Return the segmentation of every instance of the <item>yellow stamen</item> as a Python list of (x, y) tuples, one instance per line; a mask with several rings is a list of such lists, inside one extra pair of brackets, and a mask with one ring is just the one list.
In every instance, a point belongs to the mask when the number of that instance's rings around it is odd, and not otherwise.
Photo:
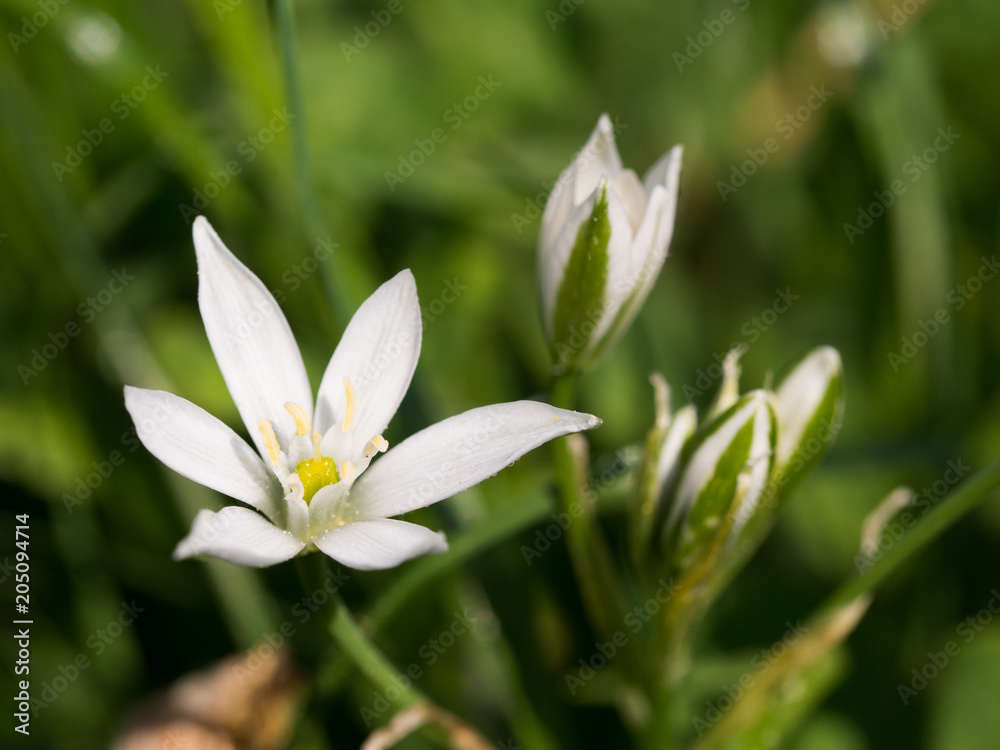
[(353, 419), (355, 405), (356, 395), (352, 385), (346, 377), (343, 381), (345, 389), (346, 399), (346, 410), (342, 428), (342, 432), (348, 432)]
[(313, 461), (318, 461), (322, 458), (321, 447), (322, 436), (318, 432), (314, 432), (312, 436), (312, 440), (314, 447)]
[(291, 402), (286, 402), (284, 405), (285, 408), (293, 418), (296, 424), (296, 435), (301, 436), (308, 434), (311, 428), (310, 421), (303, 408), (298, 404)]
[(363, 449), (363, 454), (364, 458), (369, 458), (378, 453), (386, 451), (388, 447), (388, 442), (380, 435), (376, 435), (366, 443)]
[(265, 447), (273, 464), (277, 466), (280, 450), (279, 445), (272, 426), (268, 420), (258, 420), (258, 426), (265, 442)]
[(340, 471), (341, 475), (345, 481), (351, 481), (353, 478), (355, 473), (353, 463), (349, 460), (345, 459), (341, 464)]

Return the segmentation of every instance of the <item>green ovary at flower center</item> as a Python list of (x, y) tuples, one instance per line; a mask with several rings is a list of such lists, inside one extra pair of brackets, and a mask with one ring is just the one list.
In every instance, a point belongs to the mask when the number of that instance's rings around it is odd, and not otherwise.
[(336, 463), (332, 458), (319, 456), (314, 457), (299, 462), (296, 468), (296, 472), (304, 487), (304, 500), (308, 504), (316, 493), (322, 488), (340, 482), (340, 476), (337, 469)]

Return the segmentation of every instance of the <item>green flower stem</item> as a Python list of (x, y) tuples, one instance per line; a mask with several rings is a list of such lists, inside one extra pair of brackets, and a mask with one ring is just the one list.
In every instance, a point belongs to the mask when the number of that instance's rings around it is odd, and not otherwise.
[(559, 408), (572, 409), (575, 407), (576, 399), (576, 387), (577, 375), (575, 371), (570, 370), (561, 374), (555, 375), (552, 380), (552, 384), (551, 388), (553, 405)]
[[(391, 688), (399, 693), (393, 702), (394, 718), (387, 727), (378, 731), (389, 737), (401, 739), (418, 727), (406, 727), (409, 723), (406, 713), (420, 718), (420, 724), (431, 723), (438, 725), (450, 735), (451, 746), (467, 748), (471, 750), (490, 750), (494, 745), (468, 723), (437, 706), (412, 685), (412, 681), (401, 674), (384, 654), (378, 649), (352, 615), (338, 593), (331, 597), (336, 609), (330, 627), (331, 634), (340, 647), (351, 659), (362, 674), (384, 695), (388, 695)], [(395, 725), (405, 725), (402, 729)]]
[(399, 695), (395, 702), (394, 708), (397, 712), (427, 699), (412, 685), (412, 681), (402, 675), (368, 637), (362, 628), (353, 617), (339, 595), (335, 594), (332, 598), (336, 609), (330, 627), (330, 632), (337, 643), (380, 693), (386, 694), (389, 688), (398, 691)]
[[(371, 737), (393, 744), (425, 724), (436, 724), (449, 734), (452, 746), (480, 750), (488, 750), (494, 746), (472, 726), (434, 704), (412, 685), (412, 680), (401, 674), (371, 640), (363, 627), (355, 620), (339, 593), (333, 593), (330, 598), (335, 610), (328, 629), (336, 643), (356, 667), (382, 695), (388, 695), (391, 689), (399, 695), (392, 701), (393, 717), (385, 727), (376, 731)], [(297, 572), (306, 595), (315, 590), (316, 577), (318, 573), (328, 574), (327, 563), (322, 555), (315, 554), (296, 558), (295, 563)]]
[[(571, 519), (566, 529), (567, 546), (587, 613), (595, 630), (603, 639), (611, 640), (614, 633), (623, 627), (626, 608), (622, 588), (606, 541), (598, 525), (593, 493), (587, 491), (589, 480), (588, 458), (585, 439), (575, 434), (554, 440), (556, 478), (563, 510)], [(558, 407), (572, 409), (575, 402), (575, 372), (555, 376), (552, 386), (553, 404)], [(623, 650), (622, 661), (633, 665), (637, 662), (639, 655)]]
[(672, 714), (675, 694), (689, 670), (690, 663), (689, 646), (690, 632), (700, 616), (707, 595), (704, 589), (715, 568), (719, 548), (726, 533), (719, 533), (714, 538), (703, 562), (692, 569), (677, 583), (677, 590), (664, 608), (662, 619), (653, 634), (650, 660), (655, 670), (648, 686), (652, 708), (648, 725), (643, 730), (644, 747), (650, 750), (668, 750), (675, 746), (675, 741)]
[(650, 661), (655, 668), (648, 684), (652, 708), (650, 720), (643, 733), (644, 745), (652, 750), (672, 747), (675, 743), (672, 707), (691, 666), (690, 644), (692, 632), (724, 582), (726, 554), (724, 548), (743, 499), (742, 495), (732, 506), (691, 567), (677, 576), (676, 589), (664, 607), (651, 639)]
[(677, 745), (674, 735), (672, 717), (674, 694), (666, 689), (652, 694), (650, 698), (651, 708), (649, 722), (643, 729), (639, 738), (639, 746), (647, 750), (673, 750)]
[[(399, 693), (399, 697), (394, 703), (393, 709), (397, 711), (407, 708), (424, 699), (422, 695), (411, 685), (411, 681), (400, 674), (385, 655), (377, 647), (353, 617), (339, 593), (333, 593), (330, 598), (335, 610), (328, 629), (338, 645), (354, 664), (372, 683), (380, 693), (391, 686)], [(329, 574), (327, 559), (322, 554), (315, 553), (295, 558), (294, 563), (304, 594), (308, 597), (321, 588)]]

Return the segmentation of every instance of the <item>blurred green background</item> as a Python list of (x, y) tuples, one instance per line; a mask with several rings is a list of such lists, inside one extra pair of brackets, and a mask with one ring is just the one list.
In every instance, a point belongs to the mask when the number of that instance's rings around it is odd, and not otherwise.
[[(649, 372), (663, 371), (678, 403), (706, 404), (716, 388), (715, 356), (746, 340), (743, 386), (756, 386), (817, 344), (834, 344), (844, 356), (847, 398), (845, 424), (834, 448), (787, 509), (771, 538), (714, 609), (700, 647), (735, 654), (736, 674), (851, 572), (861, 520), (893, 486), (931, 487), (955, 461), (977, 470), (1000, 454), (1000, 279), (967, 284), (995, 254), (1000, 163), (1000, 6), (989, 0), (800, 3), (421, 0), (388, 2), (294, 2), (295, 38), (283, 45), (278, 7), (253, 0), (158, 3), (4, 0), (0, 4), (0, 377), (0, 561), (13, 561), (15, 513), (30, 513), (34, 689), (83, 653), (93, 661), (34, 720), (24, 748), (100, 748), (141, 700), (180, 676), (249, 645), (287, 618), (302, 591), (288, 564), (256, 574), (225, 564), (173, 563), (169, 554), (199, 507), (216, 507), (223, 499), (167, 471), (133, 440), (121, 385), (166, 388), (239, 425), (198, 316), (190, 221), (199, 212), (280, 298), (315, 385), (353, 308), (396, 270), (412, 267), (425, 311), (423, 349), (412, 389), (387, 434), (390, 443), (460, 410), (498, 401), (545, 396), (548, 360), (535, 305), (535, 241), (545, 195), (605, 110), (617, 121), (623, 161), (641, 173), (674, 142), (686, 148), (672, 252), (645, 309), (612, 358), (584, 379), (581, 407), (606, 420), (591, 436), (597, 472), (624, 446), (640, 441), (653, 420)], [(616, 712), (569, 697), (562, 677), (594, 649), (562, 543), (528, 567), (521, 552), (544, 520), (421, 582), (375, 638), (397, 665), (427, 666), (417, 687), (500, 742), (512, 737), (527, 747), (619, 747), (626, 736)], [(1000, 507), (994, 502), (967, 518), (888, 582), (852, 638), (843, 682), (785, 746), (801, 748), (987, 748), (1000, 736), (1000, 626), (992, 621), (928, 687), (904, 706), (896, 689), (1000, 588)], [(313, 668), (293, 747), (357, 748), (367, 733), (357, 709), (372, 703), (372, 689), (331, 655), (337, 675)], [(545, 447), (473, 491), (421, 512), (420, 521), (453, 532), (492, 514), (501, 519), (548, 476)], [(464, 605), (482, 613), (482, 625), (430, 667), (419, 651)], [(369, 610), (416, 562), (389, 573), (352, 573), (343, 593), (357, 612)], [(133, 598), (145, 611), (97, 654), (94, 638)], [(316, 617), (299, 632), (299, 653), (316, 653), (328, 639)], [(605, 517), (618, 556), (624, 560), (622, 517), (612, 509)], [(798, 297), (787, 313), (767, 315), (780, 288)], [(428, 156), (410, 156), (438, 127), (447, 135)], [(731, 678), (708, 678), (697, 711)], [(886, 209), (871, 206), (898, 179), (903, 188)], [(5, 611), (14, 594), (10, 569), (0, 572)], [(337, 243), (333, 258), (315, 263), (319, 243)], [(921, 336), (941, 309), (948, 319), (932, 336)], [(5, 678), (13, 673), (13, 649), (0, 649)]]

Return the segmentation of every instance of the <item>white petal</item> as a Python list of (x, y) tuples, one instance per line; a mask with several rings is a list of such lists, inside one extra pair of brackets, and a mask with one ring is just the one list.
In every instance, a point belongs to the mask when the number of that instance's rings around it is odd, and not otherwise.
[(574, 207), (574, 187), (576, 175), (576, 166), (574, 161), (561, 174), (548, 197), (542, 217), (538, 248), (540, 262), (544, 263), (547, 255), (550, 251), (563, 226), (569, 219)]
[(286, 528), (293, 536), (300, 540), (307, 540), (309, 536), (310, 510), (309, 506), (302, 497), (293, 494), (286, 497), (287, 507), (287, 520)]
[(676, 183), (682, 157), (683, 147), (680, 145), (676, 145), (657, 160), (647, 171), (643, 179), (643, 184), (647, 194), (651, 195), (653, 188), (658, 185), (676, 192)]
[(753, 516), (764, 495), (772, 467), (772, 437), (776, 427), (773, 413), (766, 406), (756, 412), (748, 460), (742, 475), (746, 490), (738, 510), (733, 520), (732, 533), (738, 533)]
[(228, 250), (205, 219), (199, 216), (194, 223), (193, 231), (199, 271), (199, 304), (208, 337), (224, 379), (250, 435), (262, 456), (268, 455), (258, 424), (259, 420), (267, 420), (271, 423), (280, 446), (285, 447), (295, 433), (295, 422), (283, 405), (290, 401), (303, 407), (308, 415), (312, 413), (312, 393), (300, 353), (281, 308), (263, 283)]
[(612, 178), (622, 170), (622, 163), (615, 144), (613, 124), (607, 114), (602, 114), (595, 128), (587, 142), (575, 159), (576, 173), (574, 188), (574, 203), (578, 204), (582, 202), (593, 192), (602, 177)]
[(638, 230), (646, 212), (647, 204), (647, 195), (635, 172), (630, 169), (624, 169), (612, 178), (611, 182), (627, 213), (633, 233)]
[(421, 431), (394, 447), (376, 461), (357, 481), (352, 491), (352, 500), (367, 518), (394, 516), (434, 503), (471, 487), (496, 473), (529, 451), (556, 437), (598, 426), (602, 421), (591, 415), (556, 408), (540, 402), (520, 401), (477, 408), (444, 420)]
[(832, 380), (840, 375), (842, 368), (840, 356), (835, 348), (824, 346), (815, 350), (798, 364), (793, 371), (787, 375), (776, 391), (776, 408), (779, 427), (778, 441), (776, 451), (779, 463), (784, 464), (789, 460), (801, 441), (804, 433), (829, 390)]
[(171, 469), (196, 482), (259, 509), (278, 524), (282, 522), (281, 504), (282, 490), (275, 477), (249, 445), (229, 427), (196, 405), (170, 393), (125, 386), (125, 403), (135, 425), (138, 437), (150, 452)]
[[(623, 169), (614, 141), (613, 125), (607, 115), (602, 115), (595, 129), (585, 145), (559, 177), (546, 202), (539, 236), (538, 251), (540, 272), (544, 275), (549, 265), (548, 257), (554, 250), (556, 242), (567, 222), (571, 220), (575, 208), (594, 192), (602, 176), (612, 179)], [(644, 209), (645, 199), (640, 202)]]
[(649, 204), (646, 215), (637, 236), (648, 237), (648, 246), (646, 267), (656, 269), (644, 277), (642, 297), (646, 294), (654, 281), (667, 255), (674, 228), (679, 190), (680, 173), (682, 164), (683, 150), (681, 146), (675, 146), (662, 157), (647, 173), (644, 184), (649, 197)]
[(353, 521), (359, 518), (350, 504), (349, 492), (351, 483), (341, 472), (341, 482), (321, 488), (312, 498), (308, 506), (309, 522), (309, 538), (315, 538), (320, 536), (332, 527), (336, 521)]
[[(682, 151), (678, 145), (665, 155), (651, 170), (645, 181), (650, 192), (649, 202), (627, 258), (628, 265), (622, 276), (616, 283), (615, 291), (623, 292), (627, 295), (610, 337), (611, 341), (625, 330), (638, 312), (657, 279), (668, 253), (674, 227)], [(649, 175), (660, 175), (667, 185), (653, 184)]]
[(276, 564), (292, 558), (304, 548), (305, 544), (290, 533), (280, 529), (255, 512), (244, 508), (229, 506), (216, 513), (205, 510), (199, 512), (195, 519), (190, 532), (177, 546), (173, 554), (174, 559), (180, 560), (199, 555), (204, 555), (220, 558), (243, 566), (262, 567)]
[(376, 570), (392, 568), (412, 558), (427, 554), (443, 553), (449, 549), (443, 533), (432, 531), (420, 525), (389, 519), (377, 519), (346, 524), (328, 532), (313, 542), (323, 552), (341, 564), (359, 570)]
[(668, 481), (673, 481), (673, 476), (679, 468), (682, 450), (687, 441), (694, 433), (697, 427), (697, 415), (694, 405), (690, 404), (681, 409), (674, 415), (663, 444), (656, 468), (657, 486), (663, 489)]
[[(314, 428), (324, 435), (323, 451), (339, 460), (348, 459), (358, 465), (364, 444), (383, 432), (397, 409), (409, 386), (420, 352), (422, 330), (421, 315), (414, 278), (409, 270), (404, 270), (378, 288), (361, 306), (352, 318), (327, 367), (318, 394)], [(352, 390), (350, 424), (346, 434), (343, 429), (348, 408), (348, 388)]]

